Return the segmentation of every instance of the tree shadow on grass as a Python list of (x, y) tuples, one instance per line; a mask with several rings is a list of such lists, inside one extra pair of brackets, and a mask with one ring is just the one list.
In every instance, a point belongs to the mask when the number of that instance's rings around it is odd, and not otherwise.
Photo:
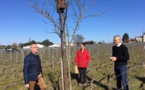
[[(104, 90), (109, 90), (109, 87), (108, 86), (103, 84), (100, 82), (94, 80), (93, 83), (93, 84), (97, 84), (95, 85), (102, 87), (100, 88), (104, 88)], [(92, 80), (93, 79), (87, 76), (88, 81), (90, 81), (91, 83)]]
[[(93, 84), (94, 84), (104, 89), (105, 90), (110, 90), (108, 86), (101, 83), (102, 82), (96, 81), (94, 79)], [(73, 80), (74, 78), (77, 82), (78, 84), (79, 82), (79, 74), (71, 73), (71, 76)], [(93, 81), (91, 80), (93, 79), (88, 76), (86, 76), (86, 77), (89, 82)], [(89, 85), (85, 85), (87, 86), (83, 86), (82, 89), (82, 90), (86, 90), (84, 89), (91, 86)], [(116, 88), (112, 88), (112, 90), (118, 90)]]
[(79, 74), (71, 73), (71, 78), (76, 80), (78, 84), (79, 82)]
[(141, 89), (145, 90), (144, 87), (145, 81), (145, 77), (141, 77), (135, 76), (135, 78), (142, 82), (140, 86), (140, 88), (143, 88)]

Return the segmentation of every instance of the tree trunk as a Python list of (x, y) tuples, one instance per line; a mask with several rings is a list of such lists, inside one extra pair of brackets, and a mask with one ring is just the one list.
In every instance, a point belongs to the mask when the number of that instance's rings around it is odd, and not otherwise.
[(71, 60), (70, 55), (70, 50), (71, 48), (69, 44), (68, 48), (68, 52), (66, 53), (68, 53), (67, 57), (68, 61), (68, 72), (69, 78), (70, 90), (72, 90), (71, 75), (71, 72), (70, 67), (71, 69), (70, 58)]
[(63, 20), (62, 13), (59, 13), (60, 25), (60, 31), (61, 45), (61, 54), (62, 60), (63, 70), (63, 74), (62, 72), (63, 76), (63, 83), (64, 87), (63, 85), (64, 88), (62, 89), (66, 90), (66, 81), (65, 77), (66, 75), (65, 64), (64, 51), (64, 46), (63, 33), (64, 35), (63, 31), (64, 33), (63, 26)]

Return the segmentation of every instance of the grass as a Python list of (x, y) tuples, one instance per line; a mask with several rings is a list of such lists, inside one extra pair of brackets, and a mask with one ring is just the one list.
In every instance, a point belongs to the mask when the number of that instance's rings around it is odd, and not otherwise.
[[(73, 90), (90, 90), (91, 87), (93, 87), (92, 90), (113, 90), (116, 86), (116, 82), (114, 72), (114, 66), (113, 62), (110, 61), (109, 58), (111, 55), (111, 50), (112, 45), (110, 44), (107, 45), (103, 44), (104, 45), (99, 45), (87, 46), (87, 48), (90, 52), (91, 56), (91, 62), (87, 70), (87, 86), (83, 88), (79, 86), (78, 85), (78, 75), (74, 74), (74, 59), (77, 49), (78, 51), (78, 46), (77, 48), (75, 47), (71, 49), (71, 66), (72, 86)], [(23, 74), (22, 69), (23, 71), (23, 57), (27, 55), (30, 51), (21, 51), (24, 53), (10, 54), (1, 53), (0, 58), (1, 63), (0, 64), (0, 90), (27, 90), (24, 86)], [(145, 50), (143, 49), (144, 45), (144, 43), (138, 43), (132, 44), (134, 43), (130, 44), (127, 44), (130, 54), (130, 59), (128, 63), (129, 69), (128, 73), (129, 85), (131, 90), (144, 90), (145, 88), (145, 72), (144, 74), (145, 68), (141, 67), (145, 59)], [(52, 53), (49, 49), (45, 48), (46, 49), (40, 50), (40, 57), (42, 58), (43, 74), (45, 81), (47, 85), (47, 90), (61, 90), (62, 86), (61, 83), (62, 81), (60, 71), (61, 73), (60, 62), (60, 54), (59, 50), (54, 50)], [(69, 84), (68, 79), (66, 76), (67, 82), (67, 90), (69, 90)], [(54, 59), (54, 68), (52, 68), (52, 62)], [(94, 82), (93, 82), (92, 86), (91, 84), (92, 78)], [(109, 75), (110, 79), (107, 79)], [(66, 64), (67, 66), (67, 61)]]

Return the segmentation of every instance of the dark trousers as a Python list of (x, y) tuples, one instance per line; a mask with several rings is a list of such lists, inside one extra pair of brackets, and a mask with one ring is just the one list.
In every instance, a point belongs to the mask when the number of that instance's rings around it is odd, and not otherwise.
[(127, 70), (128, 72), (127, 67), (127, 65), (122, 65), (124, 66), (115, 66), (115, 72), (117, 83), (117, 89), (120, 90), (121, 90), (122, 86), (123, 83), (124, 90), (129, 90), (128, 80), (127, 75)]
[(80, 83), (84, 84), (85, 82), (86, 84), (86, 72), (87, 68), (78, 68), (80, 76)]

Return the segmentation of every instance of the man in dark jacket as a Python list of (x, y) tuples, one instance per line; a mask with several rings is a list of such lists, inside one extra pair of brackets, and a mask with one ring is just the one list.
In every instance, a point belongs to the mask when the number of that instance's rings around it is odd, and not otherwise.
[(125, 45), (121, 43), (121, 37), (118, 35), (117, 34), (114, 38), (114, 44), (115, 44), (112, 48), (112, 55), (111, 60), (114, 61), (115, 65), (114, 63), (115, 67), (114, 65), (115, 68), (114, 69), (116, 77), (117, 83), (117, 90), (121, 90), (122, 86), (123, 83), (124, 90), (129, 90), (129, 88), (127, 76), (127, 70), (128, 72), (127, 68), (128, 70), (127, 65), (127, 61), (129, 60), (129, 56), (128, 49)]
[(42, 72), (41, 61), (38, 54), (38, 48), (37, 44), (32, 44), (30, 47), (31, 51), (30, 54), (27, 55), (24, 60), (24, 65), (23, 72), (25, 84), (25, 88), (26, 87), (30, 90), (34, 90), (35, 84), (38, 84), (41, 90), (46, 90), (46, 86), (44, 80), (42, 76)]

